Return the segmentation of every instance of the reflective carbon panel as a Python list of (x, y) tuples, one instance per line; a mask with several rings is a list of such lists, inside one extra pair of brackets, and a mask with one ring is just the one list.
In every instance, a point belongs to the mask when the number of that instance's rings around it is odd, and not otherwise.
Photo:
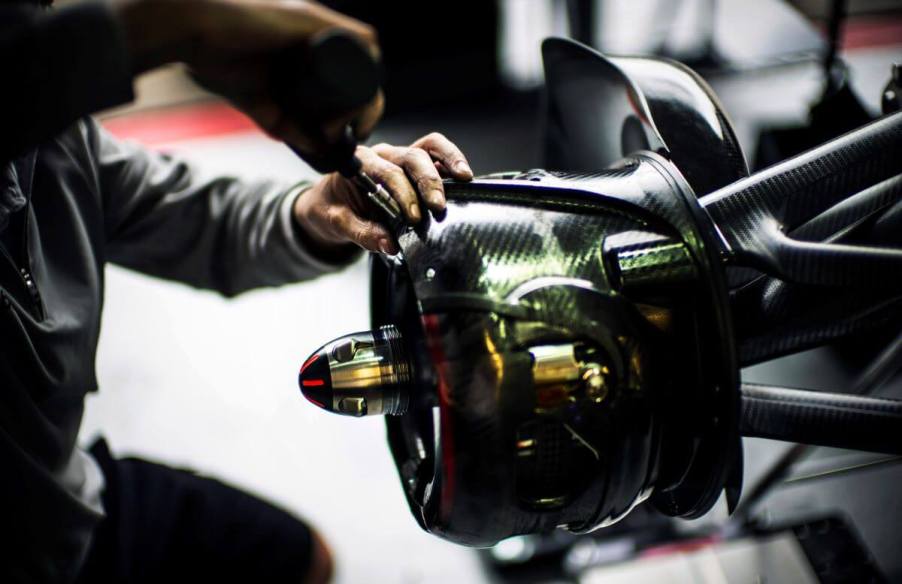
[[(447, 211), (400, 235), (401, 257), (374, 261), (373, 325), (396, 324), (411, 356), (413, 377), (407, 414), (387, 420), (391, 448), (414, 516), (425, 529), (447, 539), (470, 545), (490, 545), (507, 536), (565, 526), (577, 532), (612, 523), (661, 488), (670, 514), (698, 513), (710, 507), (723, 485), (727, 454), (734, 448), (727, 423), (720, 429), (685, 422), (693, 416), (705, 419), (731, 405), (729, 399), (711, 399), (714, 384), (723, 383), (719, 371), (705, 372), (697, 367), (701, 353), (725, 352), (710, 312), (726, 298), (712, 301), (699, 273), (710, 266), (691, 208), (691, 192), (663, 158), (646, 155), (626, 159), (608, 171), (582, 175), (538, 171), (465, 183), (446, 183)], [(668, 289), (666, 297), (647, 292)]]
[(601, 243), (606, 234), (641, 227), (639, 221), (599, 209), (596, 213), (581, 215), (546, 209), (501, 206), (496, 203), (452, 199), (449, 203), (448, 221), (435, 221), (425, 240), (410, 241), (418, 236), (411, 231), (402, 243), (409, 251), (406, 260), (420, 271), (415, 288), (420, 299), (436, 299), (449, 294), (465, 293), (482, 295), (499, 303), (511, 303), (511, 295), (524, 284), (540, 278), (566, 277), (586, 280), (600, 290), (610, 290), (603, 264)]

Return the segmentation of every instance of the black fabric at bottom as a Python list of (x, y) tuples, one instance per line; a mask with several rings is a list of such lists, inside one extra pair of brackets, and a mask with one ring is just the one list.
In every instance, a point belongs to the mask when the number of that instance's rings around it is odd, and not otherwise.
[(91, 452), (102, 468), (107, 483), (103, 498), (107, 516), (97, 529), (87, 561), (77, 582), (83, 584), (103, 582), (132, 583), (178, 581), (193, 577), (211, 581), (301, 582), (309, 570), (313, 543), (311, 531), (304, 523), (287, 513), (261, 500), (215, 480), (139, 459), (113, 459), (104, 441), (100, 440), (92, 446)]

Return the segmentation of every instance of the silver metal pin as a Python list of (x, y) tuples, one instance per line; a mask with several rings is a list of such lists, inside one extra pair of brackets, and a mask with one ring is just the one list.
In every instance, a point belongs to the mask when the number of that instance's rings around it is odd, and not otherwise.
[(384, 211), (392, 223), (403, 221), (403, 218), (400, 207), (382, 185), (378, 184), (374, 181), (365, 173), (361, 171), (357, 175), (363, 184), (371, 201)]

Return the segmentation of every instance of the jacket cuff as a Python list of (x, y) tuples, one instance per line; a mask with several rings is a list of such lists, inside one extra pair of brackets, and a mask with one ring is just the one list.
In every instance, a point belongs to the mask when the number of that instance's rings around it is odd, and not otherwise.
[(363, 250), (354, 244), (350, 244), (333, 254), (325, 255), (316, 250), (295, 219), (293, 209), (296, 199), (312, 186), (309, 182), (303, 182), (289, 189), (283, 196), (279, 212), (279, 219), (281, 228), (289, 242), (290, 250), (300, 264), (308, 266), (319, 272), (326, 273), (338, 271), (355, 262), (363, 254)]

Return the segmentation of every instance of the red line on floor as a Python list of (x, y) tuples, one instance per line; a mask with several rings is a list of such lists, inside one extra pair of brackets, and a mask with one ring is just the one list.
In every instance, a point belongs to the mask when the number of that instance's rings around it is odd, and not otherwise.
[(841, 49), (857, 49), (898, 45), (902, 48), (902, 18), (887, 16), (880, 17), (873, 16), (869, 17), (858, 17), (850, 18), (843, 27)]
[(176, 106), (108, 118), (102, 121), (102, 125), (117, 138), (135, 140), (145, 145), (152, 146), (192, 139), (250, 132), (260, 132), (259, 128), (245, 115), (229, 105), (218, 102), (205, 102), (197, 104)]

